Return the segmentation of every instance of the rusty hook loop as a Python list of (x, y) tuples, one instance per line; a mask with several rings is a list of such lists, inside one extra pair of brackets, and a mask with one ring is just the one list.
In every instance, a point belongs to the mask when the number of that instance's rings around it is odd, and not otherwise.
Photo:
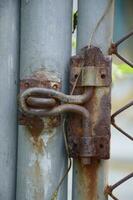
[[(90, 98), (92, 93), (92, 88), (91, 88), (88, 93), (88, 89), (83, 95), (67, 95), (52, 89), (42, 88), (29, 88), (22, 93), (20, 97), (20, 107), (25, 114), (43, 117), (48, 116), (55, 116), (61, 114), (65, 112), (73, 112), (82, 115), (84, 119), (83, 121), (84, 123), (85, 130), (84, 134), (86, 135), (88, 134), (89, 120), (89, 113), (87, 109), (83, 107), (78, 105), (72, 104), (73, 103), (83, 103)], [(46, 110), (45, 107), (45, 102), (46, 98), (44, 98), (44, 102), (42, 97), (46, 97), (55, 99), (53, 98), (64, 101), (62, 102), (68, 103), (72, 102), (71, 104), (69, 104), (59, 105), (51, 109), (47, 108)], [(41, 109), (35, 109), (31, 107), (31, 103), (29, 107), (29, 105), (31, 98), (32, 95), (35, 96), (41, 96), (41, 100), (40, 102), (40, 98), (38, 99), (40, 103), (42, 101)], [(27, 102), (28, 96), (29, 97), (28, 104)], [(35, 97), (32, 99), (34, 100)], [(49, 98), (48, 101), (50, 100)], [(44, 103), (44, 108), (43, 106)]]
[[(21, 110), (27, 115), (42, 117), (56, 116), (65, 113), (76, 113), (81, 115), (82, 117), (83, 131), (83, 137), (91, 137), (91, 133), (92, 132), (88, 131), (90, 126), (90, 118), (89, 111), (85, 108), (84, 107), (79, 105), (74, 105), (77, 104), (82, 104), (89, 100), (92, 96), (93, 92), (93, 87), (88, 88), (90, 89), (87, 88), (83, 94), (79, 95), (68, 95), (58, 91), (52, 89), (44, 88), (30, 88), (24, 91), (20, 96), (20, 97), (19, 101)], [(87, 157), (82, 157), (82, 162), (85, 164), (90, 164), (91, 160)], [(58, 105), (57, 102), (59, 103), (62, 102), (66, 104), (64, 104)], [(47, 105), (48, 103), (49, 107), (45, 105)], [(53, 102), (50, 100), (54, 100)]]
[[(89, 100), (91, 98), (93, 91), (93, 87), (90, 87), (88, 91), (88, 88), (83, 94), (79, 95), (68, 95), (58, 91), (51, 89), (45, 88), (41, 88), (33, 87), (35, 88), (30, 88), (26, 90), (21, 94), (20, 99), (20, 104), (23, 110), (23, 102), (26, 100), (28, 102), (29, 106), (32, 104), (36, 105), (41, 106), (44, 108), (44, 105), (46, 108), (46, 98), (52, 98), (56, 100), (64, 103), (77, 104), (82, 104)], [(54, 104), (54, 102), (49, 105)], [(34, 97), (33, 99), (31, 98)], [(42, 99), (45, 98), (44, 100)], [(36, 101), (35, 99), (36, 97)], [(28, 99), (29, 98), (31, 99)]]
[(73, 112), (79, 114), (83, 116), (84, 132), (85, 136), (86, 135), (88, 134), (88, 130), (90, 123), (89, 117), (89, 113), (87, 109), (81, 106), (72, 104), (68, 104), (60, 105), (51, 109), (36, 109), (29, 107), (28, 106), (25, 100), (23, 98), (23, 101), (21, 101), (21, 107), (24, 113), (25, 113), (29, 115), (43, 117), (48, 116), (46, 117), (51, 116), (56, 116), (60, 114), (62, 114), (68, 112)]
[(55, 99), (51, 98), (41, 98), (37, 97), (39, 98), (33, 97), (28, 97), (26, 101), (28, 105), (34, 108), (43, 108), (41, 107), (46, 108), (50, 108), (56, 106), (57, 103)]
[[(60, 105), (51, 109), (48, 110), (44, 109), (34, 109), (28, 106), (25, 100), (24, 102), (22, 103), (26, 105), (23, 105), (23, 112), (29, 115), (43, 117), (56, 116), (60, 114), (67, 113), (76, 113), (82, 115), (83, 132), (83, 137), (87, 137), (90, 136), (91, 138), (91, 132), (88, 131), (90, 126), (90, 118), (89, 111), (85, 108), (79, 105), (72, 104), (68, 104)], [(86, 164), (90, 164), (90, 158), (83, 157), (82, 160), (83, 163)]]

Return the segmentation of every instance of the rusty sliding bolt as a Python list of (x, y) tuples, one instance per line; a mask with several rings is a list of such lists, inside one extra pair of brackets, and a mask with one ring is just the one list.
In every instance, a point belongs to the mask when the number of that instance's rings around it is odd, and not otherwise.
[(118, 53), (118, 48), (120, 44), (126, 40), (131, 36), (133, 35), (133, 31), (132, 31), (125, 36), (119, 40), (115, 43), (112, 43), (110, 48), (109, 49), (109, 53), (110, 55), (114, 54), (124, 62), (130, 66), (131, 67), (133, 67), (133, 63), (129, 61)]
[(55, 116), (61, 114), (65, 112), (73, 112), (79, 114), (81, 114), (84, 118), (84, 120), (85, 118), (84, 123), (85, 132), (84, 130), (85, 137), (88, 133), (89, 121), (89, 113), (87, 109), (81, 106), (73, 104), (66, 104), (57, 106), (51, 109), (42, 109), (44, 108), (39, 109), (35, 109), (31, 107), (29, 107), (25, 98), (24, 91), (24, 94), (23, 92), (20, 98), (20, 104), (22, 111), (26, 114), (36, 116), (42, 117), (47, 116)]
[(111, 122), (114, 127), (127, 137), (131, 140), (133, 140), (133, 137), (131, 136), (120, 128), (120, 127), (116, 125), (115, 121), (115, 117), (125, 110), (132, 106), (133, 105), (133, 101), (131, 101), (131, 102), (117, 111), (111, 116)]
[[(76, 113), (82, 115), (83, 131), (83, 137), (81, 137), (81, 146), (85, 146), (84, 141), (86, 137), (90, 142), (91, 140), (91, 133), (88, 131), (90, 126), (90, 122), (89, 111), (85, 108), (84, 107), (79, 105), (75, 105), (75, 103), (80, 104), (82, 104), (86, 102), (91, 97), (93, 89), (91, 87), (90, 90), (86, 90), (84, 94), (82, 95), (67, 95), (52, 89), (42, 88), (31, 88), (26, 90), (21, 94), (20, 99), (20, 106), (21, 110), (27, 115), (32, 116), (44, 117), (47, 116), (56, 116), (67, 112), (72, 113)], [(82, 156), (85, 155), (84, 150), (86, 149), (82, 148), (80, 149), (84, 149), (80, 153), (82, 162), (85, 164), (90, 164), (90, 160), (91, 154), (90, 152), (90, 157), (86, 156)], [(57, 105), (56, 103), (56, 107), (50, 108), (46, 107), (46, 103), (52, 102), (52, 99), (56, 101), (60, 101), (65, 103), (67, 104)], [(39, 108), (35, 108), (33, 107), (38, 107)], [(53, 104), (54, 106), (54, 101)]]
[[(29, 115), (42, 117), (49, 116), (54, 116), (67, 112), (72, 112), (82, 115), (84, 119), (84, 125), (83, 127), (85, 128), (84, 133), (86, 137), (88, 133), (89, 123), (89, 111), (85, 108), (81, 106), (73, 104), (66, 104), (57, 106), (51, 109), (42, 109), (44, 108), (39, 109), (35, 109), (31, 107), (29, 107), (25, 98), (21, 98), (20, 99), (20, 105), (22, 109), (22, 110), (24, 113)], [(24, 95), (22, 93), (22, 96), (21, 97)]]
[[(47, 116), (54, 116), (68, 112), (69, 113), (76, 113), (82, 115), (83, 131), (83, 137), (81, 137), (81, 139), (86, 137), (88, 138), (88, 133), (90, 134), (88, 130), (89, 130), (90, 124), (90, 120), (89, 113), (87, 109), (79, 105), (69, 104), (60, 105), (49, 110), (43, 109), (34, 109), (30, 107), (30, 109), (26, 104), (26, 102), (23, 102), (23, 112), (29, 115), (34, 116), (44, 117)], [(91, 159), (87, 157), (82, 157), (81, 155), (81, 159), (84, 165), (85, 164), (89, 164), (91, 163)], [(91, 138), (91, 134), (89, 137), (90, 138)], [(85, 153), (83, 152), (82, 152), (83, 154)]]

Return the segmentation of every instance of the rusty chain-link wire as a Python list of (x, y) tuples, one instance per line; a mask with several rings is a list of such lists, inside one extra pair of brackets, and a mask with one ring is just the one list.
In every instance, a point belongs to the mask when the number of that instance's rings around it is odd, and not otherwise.
[[(130, 32), (130, 33), (125, 36), (115, 43), (112, 44), (109, 50), (109, 54), (115, 54), (116, 56), (127, 64), (128, 64), (130, 68), (131, 66), (133, 69), (133, 63), (132, 63), (118, 53), (118, 49), (119, 45), (133, 35), (133, 31)], [(121, 128), (117, 125), (115, 121), (115, 117), (117, 116), (124, 111), (133, 105), (133, 101), (131, 101), (131, 102), (124, 106), (120, 109), (115, 112), (111, 117), (111, 124), (120, 132), (125, 136), (132, 141), (133, 141), (133, 137), (129, 134), (127, 133)], [(115, 197), (117, 196), (114, 196), (113, 191), (115, 189), (130, 179), (133, 178), (133, 172), (131, 172), (131, 173), (120, 180), (116, 183), (112, 185), (107, 186), (105, 190), (105, 194), (109, 195), (112, 199), (117, 200), (119, 199)]]

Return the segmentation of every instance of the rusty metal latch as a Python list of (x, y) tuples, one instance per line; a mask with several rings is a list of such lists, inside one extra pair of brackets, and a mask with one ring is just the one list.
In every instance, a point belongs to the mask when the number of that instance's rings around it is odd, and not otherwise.
[[(35, 122), (37, 118), (43, 123), (42, 119), (45, 117), (53, 117), (53, 121), (59, 122), (59, 119), (54, 120), (58, 116), (63, 113), (68, 113), (67, 132), (67, 137), (70, 156), (77, 159), (81, 159), (84, 164), (90, 164), (93, 157), (100, 159), (108, 159), (109, 157), (110, 124), (110, 114), (109, 101), (111, 78), (111, 60), (110, 56), (104, 56), (99, 48), (95, 47), (85, 48), (77, 55), (71, 58), (70, 83), (72, 89), (77, 80), (77, 84), (75, 85), (74, 94), (70, 95), (65, 94), (60, 91), (61, 87), (60, 79), (56, 80), (54, 76), (49, 74), (48, 76), (45, 70), (38, 72), (36, 72), (33, 76), (21, 81), (20, 105), (21, 113), (21, 124), (26, 125), (26, 121), (30, 122), (31, 120), (34, 125), (33, 119)], [(105, 114), (104, 121), (94, 120), (93, 111), (91, 107), (91, 102), (95, 100), (97, 92), (98, 89), (102, 94), (102, 91), (106, 90), (106, 94), (103, 93), (102, 100), (100, 101), (102, 109), (105, 102), (105, 109), (107, 106), (107, 111)], [(54, 78), (50, 80), (50, 75)], [(59, 123), (56, 123), (55, 126), (58, 126)], [(98, 128), (99, 133), (96, 132)], [(93, 107), (94, 101), (92, 105)]]

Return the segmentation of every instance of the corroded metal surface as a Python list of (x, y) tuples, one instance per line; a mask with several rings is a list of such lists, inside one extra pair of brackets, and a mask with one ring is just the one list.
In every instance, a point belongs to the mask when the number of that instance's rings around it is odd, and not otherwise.
[[(60, 117), (58, 116), (47, 116), (44, 118), (39, 116), (31, 115), (26, 114), (28, 113), (23, 113), (21, 109), (20, 108), (19, 119), (19, 125), (24, 125), (19, 128), (24, 128), (25, 132), (24, 136), (29, 143), (32, 147), (33, 152), (29, 162), (29, 168), (27, 168), (27, 179), (25, 187), (27, 187), (27, 189), (31, 191), (31, 195), (27, 198), (35, 199), (39, 200), (44, 198), (45, 195), (44, 186), (43, 170), (42, 169), (45, 163), (46, 157), (45, 159), (46, 149), (47, 145), (56, 134), (56, 128), (59, 127), (60, 123)], [(36, 87), (37, 88), (41, 88), (45, 87), (53, 89), (60, 90), (61, 88), (61, 83), (59, 78), (55, 76), (55, 73), (49, 72), (47, 71), (49, 70), (40, 70), (39, 68), (39, 70), (29, 77), (27, 77), (20, 82), (20, 95), (30, 88)], [(58, 102), (50, 98), (48, 98), (45, 102), (45, 106), (47, 106), (47, 108), (50, 108), (58, 105)], [(34, 103), (34, 98), (32, 98), (30, 103), (30, 97), (29, 100), (26, 105), (30, 104), (32, 104), (33, 108), (38, 109), (40, 108), (35, 106), (39, 104)], [(46, 172), (49, 169), (45, 169)]]
[[(78, 161), (75, 161), (76, 165), (74, 165), (75, 169), (74, 174), (75, 172), (77, 176), (79, 181), (78, 182), (77, 181), (75, 186), (78, 188), (77, 193), (79, 199), (88, 200), (88, 199), (93, 200), (98, 199), (97, 191), (98, 183), (98, 171), (100, 167), (100, 161), (93, 159), (91, 163), (91, 165), (84, 165)], [(82, 171), (82, 173), (79, 172)]]
[[(57, 90), (59, 90), (61, 89), (61, 85), (60, 81), (54, 74), (49, 72), (45, 70), (39, 70), (35, 72), (34, 73), (34, 74), (29, 77), (25, 78), (26, 79), (21, 80), (20, 85), (20, 97), (22, 93), (29, 88), (34, 88), (32, 87), (41, 88), (45, 87), (49, 88), (53, 88)], [(27, 113), (22, 113), (20, 109), (19, 118), (19, 124), (22, 125), (26, 125), (28, 129), (29, 131), (30, 129), (31, 134), (38, 135), (42, 133), (43, 128), (46, 128), (45, 126), (48, 128), (53, 128), (59, 126), (60, 119), (57, 115), (57, 117), (51, 117), (53, 116), (48, 117), (47, 124), (48, 125), (45, 125), (44, 124), (43, 119), (38, 116), (33, 116), (25, 114)], [(35, 107), (37, 107), (37, 108), (43, 104), (44, 107), (44, 101), (42, 102), (41, 100), (43, 99), (40, 99), (39, 104), (38, 101), (37, 103), (35, 98), (29, 98), (26, 103), (32, 105), (33, 109)], [(46, 99), (45, 100), (45, 107), (48, 108), (57, 105), (57, 103), (54, 99), (48, 98)]]
[[(93, 83), (87, 86), (88, 92), (92, 85), (93, 85), (93, 93), (91, 98), (84, 104), (85, 108), (89, 111), (90, 115), (90, 123), (88, 129), (88, 133), (81, 143), (81, 138), (83, 138), (83, 127), (81, 119), (74, 115), (70, 116), (70, 119), (68, 135), (68, 140), (70, 151), (70, 155), (76, 159), (80, 154), (76, 153), (82, 151), (83, 145), (80, 144), (84, 142), (85, 147), (84, 153), (92, 156), (89, 157), (94, 157), (100, 159), (108, 159), (110, 156), (110, 113), (111, 109), (110, 102), (110, 95), (111, 73), (111, 60), (110, 56), (104, 56), (101, 51), (98, 47), (92, 47), (90, 48), (86, 47), (76, 56), (72, 57), (71, 62), (71, 73), (70, 77), (71, 89), (75, 83), (76, 78), (79, 76), (75, 90), (74, 94), (80, 94), (84, 92), (85, 87), (82, 86), (82, 73), (83, 69), (87, 67), (89, 70), (89, 66), (100, 70), (93, 70), (96, 74), (98, 76), (97, 79), (106, 79), (105, 84), (101, 84), (99, 81), (99, 85), (93, 81)], [(106, 69), (106, 73), (100, 68)], [(88, 138), (90, 134), (93, 138)], [(93, 151), (90, 154), (89, 150)], [(96, 73), (101, 71), (101, 73)]]
[[(33, 166), (27, 169), (27, 174), (30, 174), (27, 179), (26, 186), (31, 192), (31, 195), (27, 198), (35, 199), (37, 200), (44, 199), (45, 193), (43, 186), (44, 188), (44, 183), (43, 172), (42, 168), (45, 163), (46, 158), (44, 158), (46, 151), (47, 144), (56, 133), (55, 128), (59, 127), (60, 123), (60, 117), (58, 116), (49, 116), (45, 117), (45, 119), (42, 117), (29, 115), (26, 113), (22, 113), (20, 109), (19, 118), (19, 124), (24, 126), (23, 127), (25, 128), (26, 136), (32, 146), (33, 152), (31, 157), (30, 160), (29, 166)], [(59, 90), (61, 89), (61, 85), (60, 81), (53, 73), (49, 72), (46, 70), (39, 70), (29, 77), (24, 79), (20, 82), (20, 95), (26, 90), (29, 88), (35, 87), (44, 88), (42, 87), (53, 88)], [(57, 102), (50, 99), (44, 103), (48, 107), (52, 107), (58, 104), (57, 103)], [(36, 102), (34, 106), (34, 101), (32, 101), (33, 103), (33, 108), (36, 107)]]
[[(88, 130), (90, 122), (89, 119), (89, 113), (87, 109), (82, 106), (73, 104), (72, 103), (76, 102), (77, 103), (82, 103), (86, 101), (87, 100), (89, 100), (92, 94), (92, 90), (86, 91), (81, 95), (67, 95), (60, 92), (58, 92), (49, 88), (41, 88), (33, 87), (35, 88), (30, 88), (25, 91), (22, 92), (20, 96), (20, 106), (21, 110), (25, 116), (26, 116), (31, 120), (26, 120), (26, 117), (25, 117), (25, 120), (20, 120), (23, 122), (23, 125), (30, 126), (32, 126), (32, 130), (31, 128), (29, 129), (34, 131), (34, 127), (37, 131), (40, 131), (40, 125), (44, 124), (42, 122), (41, 124), (42, 118), (43, 117), (52, 117), (57, 116), (66, 112), (79, 114), (82, 116), (83, 132), (83, 136), (80, 140), (80, 143), (81, 149), (79, 153), (79, 156), (83, 158), (81, 159), (86, 161), (84, 162), (90, 163), (90, 159), (93, 155), (93, 150), (94, 152), (93, 145), (91, 135), (88, 141), (88, 143), (86, 143), (86, 138), (88, 134)], [(51, 108), (47, 107), (48, 102), (47, 99), (49, 100), (53, 98), (53, 100), (61, 100), (64, 102), (68, 102), (67, 104), (61, 105), (57, 105), (56, 101), (55, 102), (55, 107)], [(37, 99), (34, 101), (34, 105), (29, 102), (28, 99)], [(38, 118), (38, 125), (35, 122), (36, 118)], [(30, 122), (30, 124), (26, 123), (25, 125), (24, 123), (26, 121)], [(38, 108), (34, 108), (35, 105), (40, 107)], [(38, 130), (37, 130), (37, 126), (38, 126)]]
[[(46, 144), (45, 144), (43, 139), (42, 136), (44, 132), (45, 131), (49, 133), (50, 135), (50, 129), (52, 129), (59, 126), (60, 122), (60, 117), (58, 116), (46, 116), (45, 119), (37, 115), (38, 116), (32, 115), (28, 115), (28, 113), (23, 113), (21, 109), (20, 108), (19, 117), (19, 124), (25, 126), (30, 137), (33, 147), (34, 148), (36, 152), (43, 155), (45, 147)], [(48, 70), (39, 70), (35, 72), (34, 73), (34, 74), (29, 77), (27, 77), (20, 82), (20, 97), (24, 92), (25, 91), (29, 89), (27, 88), (35, 88), (33, 87), (40, 88), (46, 87), (49, 88), (53, 88), (57, 90), (60, 90), (61, 88), (61, 84), (59, 79), (57, 78), (59, 77), (55, 77), (55, 74), (47, 71)], [(57, 106), (57, 102), (50, 98), (45, 100), (45, 105), (47, 108), (55, 106)], [(28, 103), (33, 106), (33, 108), (40, 105), (36, 104), (36, 100), (34, 103), (34, 97), (30, 102), (30, 97), (28, 102), (27, 100), (27, 106), (28, 104)], [(37, 158), (35, 165), (35, 171), (39, 171), (39, 162)], [(40, 191), (36, 196), (41, 195)], [(40, 175), (39, 174), (35, 177), (39, 178)]]

